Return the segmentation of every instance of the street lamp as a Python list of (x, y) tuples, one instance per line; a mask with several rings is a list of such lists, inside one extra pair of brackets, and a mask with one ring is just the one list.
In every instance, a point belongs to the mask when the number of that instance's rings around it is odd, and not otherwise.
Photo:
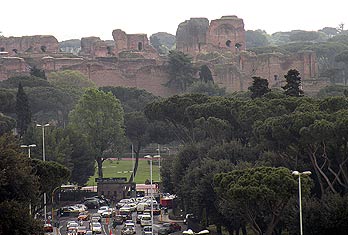
[[(43, 161), (46, 161), (45, 154), (45, 146), (44, 129), (45, 127), (49, 126), (48, 122), (47, 124), (41, 124), (43, 125), (37, 124), (36, 125), (37, 127), (41, 127), (42, 129), (42, 138), (43, 142), (42, 143), (42, 147)], [(46, 224), (47, 220), (47, 209), (46, 202), (47, 204), (46, 199), (46, 192), (44, 192), (44, 220)]]
[(150, 184), (151, 188), (150, 192), (151, 198), (151, 234), (153, 235), (153, 193), (152, 172), (153, 174), (152, 169), (152, 162), (153, 158), (157, 158), (160, 156), (158, 155), (153, 156), (149, 155), (145, 155), (147, 156), (144, 156), (144, 158), (149, 158), (150, 160)]
[(161, 170), (160, 172), (161, 165), (161, 161), (160, 150), (160, 146), (158, 143), (158, 148), (156, 149), (158, 153), (159, 154), (154, 157), (158, 156), (157, 157), (159, 158), (158, 166), (159, 170), (159, 183), (161, 180), (161, 172), (160, 174)]
[[(30, 150), (32, 147), (36, 147), (36, 144), (31, 144), (29, 145), (21, 145), (20, 147), (24, 148), (28, 148), (28, 157), (30, 160), (31, 156), (31, 152)], [(29, 204), (29, 215), (31, 215), (32, 214), (31, 209), (31, 201)]]
[(30, 149), (37, 146), (35, 145), (37, 144), (33, 144), (29, 145), (21, 145), (20, 147), (24, 148), (28, 148), (28, 157), (31, 158), (31, 150)]
[(302, 218), (302, 210), (301, 193), (301, 175), (310, 175), (311, 173), (310, 171), (306, 171), (302, 172), (301, 173), (297, 171), (293, 171), (292, 174), (298, 176), (299, 190), (299, 202), (300, 218), (300, 235), (303, 235)]
[(197, 233), (190, 229), (186, 230), (188, 231), (183, 231), (183, 234), (191, 235), (195, 235), (208, 234), (209, 232), (209, 230), (203, 230), (199, 232), (197, 232)]

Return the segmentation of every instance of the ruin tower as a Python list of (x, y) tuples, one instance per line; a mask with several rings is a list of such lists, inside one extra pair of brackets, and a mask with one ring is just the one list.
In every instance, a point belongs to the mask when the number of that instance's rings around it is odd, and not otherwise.
[(236, 16), (224, 16), (219, 19), (212, 20), (209, 25), (209, 20), (206, 18), (192, 18), (181, 23), (178, 27), (176, 34), (176, 49), (183, 52), (194, 56), (201, 52), (226, 51), (230, 51), (236, 53), (246, 49), (244, 21)]
[(229, 50), (233, 52), (237, 52), (245, 49), (246, 47), (245, 32), (243, 19), (241, 19), (236, 16), (224, 16), (219, 19), (212, 20), (209, 27), (207, 34), (207, 44), (217, 48), (222, 49)]
[(209, 20), (206, 18), (192, 18), (186, 21), (179, 24), (176, 34), (176, 46), (177, 50), (181, 51), (187, 54), (195, 54), (201, 52), (206, 43), (206, 38), (209, 25)]
[(119, 29), (112, 31), (112, 33), (115, 43), (115, 47), (116, 53), (118, 53), (122, 51), (131, 51), (129, 50), (135, 51), (139, 51), (139, 52), (150, 49), (149, 48), (149, 44), (148, 39), (146, 34), (127, 34), (123, 31)]

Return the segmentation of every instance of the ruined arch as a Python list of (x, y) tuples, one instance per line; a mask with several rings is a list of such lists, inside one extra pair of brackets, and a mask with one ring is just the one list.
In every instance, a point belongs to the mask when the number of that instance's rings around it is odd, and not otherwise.
[(142, 42), (138, 42), (138, 51), (142, 51), (143, 49), (143, 43)]

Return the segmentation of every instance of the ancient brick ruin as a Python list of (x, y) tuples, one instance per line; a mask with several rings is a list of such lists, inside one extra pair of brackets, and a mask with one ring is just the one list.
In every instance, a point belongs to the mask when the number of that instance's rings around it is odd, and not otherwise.
[(177, 49), (185, 53), (195, 55), (199, 53), (218, 51), (229, 51), (237, 53), (241, 50), (245, 50), (245, 33), (243, 20), (235, 16), (223, 16), (221, 19), (213, 20), (209, 23), (208, 19), (204, 18), (192, 18), (180, 24), (176, 33), (177, 43)]
[[(28, 74), (30, 65), (34, 64), (48, 72), (67, 69), (77, 70), (82, 72), (99, 86), (120, 86), (135, 87), (147, 90), (157, 95), (169, 96), (178, 92), (163, 85), (169, 80), (166, 64), (168, 60), (160, 56), (150, 44), (146, 34), (127, 34), (118, 28), (112, 32), (113, 41), (104, 41), (97, 37), (87, 37), (81, 39), (81, 49), (78, 56), (68, 53), (59, 52), (59, 43), (54, 36), (33, 36), (0, 38), (0, 81), (19, 74)], [(300, 72), (304, 84), (317, 76), (317, 68), (315, 52), (307, 51), (292, 55), (284, 55), (276, 53), (257, 55), (246, 50), (244, 21), (236, 16), (223, 16), (222, 18), (210, 21), (205, 18), (192, 18), (182, 23), (178, 27), (176, 35), (176, 49), (192, 56), (196, 65), (207, 64), (211, 70), (216, 84), (227, 88), (227, 91), (236, 91), (247, 90), (252, 81), (252, 76), (258, 76), (268, 79), (270, 86), (279, 87), (284, 81), (283, 75), (290, 69), (296, 69)]]

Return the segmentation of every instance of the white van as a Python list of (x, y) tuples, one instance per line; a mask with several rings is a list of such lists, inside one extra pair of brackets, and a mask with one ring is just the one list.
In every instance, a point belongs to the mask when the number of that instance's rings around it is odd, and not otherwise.
[(140, 220), (140, 224), (142, 227), (147, 226), (151, 226), (151, 216), (147, 214), (143, 214)]

